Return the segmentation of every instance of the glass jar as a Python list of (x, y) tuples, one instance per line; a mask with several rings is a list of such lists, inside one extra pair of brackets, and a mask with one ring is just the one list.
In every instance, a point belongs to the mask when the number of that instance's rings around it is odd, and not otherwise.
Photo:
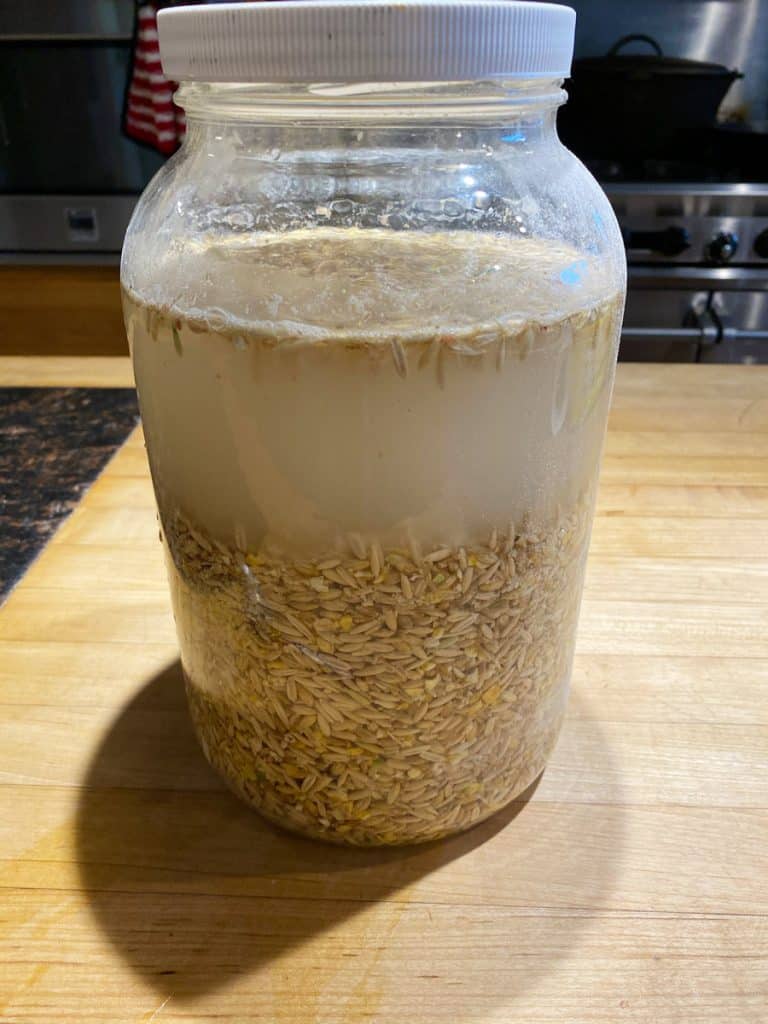
[[(474, 5), (246, 5), (231, 24), (213, 7), (161, 13), (160, 38), (167, 74), (186, 80), (176, 95), (188, 118), (185, 143), (145, 190), (127, 233), (122, 264), (125, 316), (162, 531), (191, 713), (205, 755), (240, 797), (290, 830), (333, 841), (368, 845), (424, 841), (467, 828), (513, 800), (541, 774), (563, 719), (602, 442), (610, 397), (625, 287), (624, 251), (611, 207), (591, 175), (558, 140), (554, 121), (570, 59), (574, 19), (567, 7), (506, 3)], [(517, 27), (507, 48), (481, 40), (455, 56), (451, 32), (419, 61), (407, 49), (460, 18), (489, 19), (489, 11)], [(269, 16), (294, 46), (276, 72), (272, 51), (244, 57), (237, 38), (272, 38), (258, 19)], [(388, 48), (363, 19), (372, 9), (392, 19), (395, 45)], [(336, 77), (320, 52), (340, 16), (351, 29), (332, 54)], [(542, 57), (526, 27), (534, 15), (549, 26), (551, 49)], [(352, 44), (368, 53), (366, 75), (356, 74)]]

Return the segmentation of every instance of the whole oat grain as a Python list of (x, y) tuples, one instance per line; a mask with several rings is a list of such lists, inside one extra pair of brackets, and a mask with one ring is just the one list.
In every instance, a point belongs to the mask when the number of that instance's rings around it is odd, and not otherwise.
[(189, 264), (178, 261), (138, 291), (125, 284), (124, 305), (168, 557), (173, 599), (193, 721), (207, 756), (236, 792), (265, 815), (299, 832), (337, 842), (380, 844), (424, 841), (469, 827), (511, 801), (542, 771), (559, 729), (565, 705), (593, 493), (619, 331), (623, 293), (599, 260), (547, 240), (497, 238), (479, 234), (314, 229), (202, 246)]
[(405, 549), (385, 550), (350, 537), (348, 550), (299, 561), (272, 549), (246, 553), (223, 546), (177, 513), (165, 528), (192, 717), (206, 756), (239, 795), (271, 819), (314, 837), (363, 845), (426, 841), (470, 826), (496, 811), (528, 786), (542, 770), (557, 735), (564, 709), (586, 542), (589, 503), (584, 501), (552, 522), (491, 529), (486, 543), (464, 548), (437, 547), (417, 560)]

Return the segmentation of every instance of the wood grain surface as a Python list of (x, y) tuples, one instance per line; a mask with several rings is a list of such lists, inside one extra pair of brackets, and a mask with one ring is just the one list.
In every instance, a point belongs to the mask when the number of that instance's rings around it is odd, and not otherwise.
[[(118, 266), (12, 266), (0, 266), (0, 356), (126, 356), (128, 349), (122, 319)], [(67, 380), (58, 380), (60, 387), (67, 384)]]
[[(0, 611), (0, 1020), (22, 1024), (206, 1022), (292, 1024), (765, 1024), (768, 1019), (768, 368), (621, 365), (619, 369), (591, 553), (568, 721), (548, 769), (530, 797), (464, 836), (424, 848), (381, 851), (341, 850), (289, 837), (269, 827), (225, 792), (195, 745), (187, 718), (144, 452), (138, 432), (118, 454)], [(29, 365), (30, 382), (124, 384), (128, 366), (120, 359)], [(23, 384), (24, 362), (0, 359), (0, 372)]]

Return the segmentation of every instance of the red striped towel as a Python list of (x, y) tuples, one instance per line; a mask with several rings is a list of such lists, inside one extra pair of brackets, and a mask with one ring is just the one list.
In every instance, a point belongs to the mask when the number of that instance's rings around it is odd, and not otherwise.
[(157, 29), (157, 4), (147, 3), (138, 6), (132, 66), (124, 114), (124, 131), (129, 137), (148, 144), (165, 154), (172, 154), (181, 143), (185, 130), (185, 120), (183, 111), (173, 103), (173, 93), (176, 86), (163, 76), (160, 59)]

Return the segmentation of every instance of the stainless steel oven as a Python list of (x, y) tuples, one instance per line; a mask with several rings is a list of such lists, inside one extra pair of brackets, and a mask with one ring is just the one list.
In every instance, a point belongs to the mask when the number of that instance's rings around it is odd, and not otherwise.
[(633, 183), (608, 187), (608, 193), (623, 230), (628, 258), (629, 287), (620, 358), (633, 360), (768, 363), (768, 185), (748, 184)]
[(126, 0), (55, 0), (22, 3), (0, 0), (0, 258), (8, 262), (117, 260), (127, 222), (137, 196), (164, 158), (122, 135), (121, 115), (131, 51), (134, 5)]

